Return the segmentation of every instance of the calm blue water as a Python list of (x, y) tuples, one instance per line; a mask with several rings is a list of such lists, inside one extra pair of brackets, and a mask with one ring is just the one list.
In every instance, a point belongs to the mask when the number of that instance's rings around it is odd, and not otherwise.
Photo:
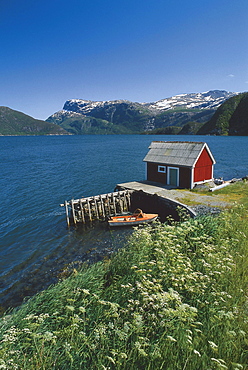
[(41, 289), (49, 283), (56, 281), (58, 270), (67, 264), (81, 259), (89, 249), (117, 248), (122, 243), (123, 231), (110, 231), (102, 224), (93, 229), (67, 229), (64, 211), (59, 205), (65, 200), (104, 193), (112, 191), (118, 183), (145, 179), (145, 165), (142, 161), (147, 152), (150, 142), (154, 140), (206, 141), (210, 148), (217, 162), (214, 175), (226, 179), (248, 175), (248, 137), (187, 136), (115, 135), (88, 135), (86, 136), (52, 136), (30, 137), (0, 137), (0, 158), (1, 164), (0, 187), (1, 191), (0, 214), (0, 303), (18, 304), (23, 296), (32, 295), (33, 291)]

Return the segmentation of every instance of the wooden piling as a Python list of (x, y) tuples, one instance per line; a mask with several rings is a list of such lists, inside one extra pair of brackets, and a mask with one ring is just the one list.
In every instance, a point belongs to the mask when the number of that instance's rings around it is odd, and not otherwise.
[(104, 205), (102, 197), (102, 195), (98, 196), (100, 197), (100, 202), (102, 210), (102, 214), (104, 220), (105, 218), (105, 214)]
[(65, 202), (64, 205), (65, 203), (66, 217), (68, 228), (70, 226), (69, 213), (68, 208), (68, 204), (66, 200)]
[(81, 210), (81, 214), (82, 222), (85, 223), (85, 221), (84, 208), (82, 203), (82, 199), (79, 200)]
[(127, 192), (128, 196), (128, 207), (131, 208), (131, 194), (128, 190), (128, 194)]
[(112, 194), (113, 206), (114, 210), (114, 214), (116, 217), (117, 212), (116, 211), (116, 206), (115, 197), (113, 193)]
[(76, 224), (75, 210), (74, 205), (74, 200), (71, 200), (71, 204), (72, 214), (74, 224)]
[(98, 208), (97, 203), (95, 195), (93, 198), (95, 207), (96, 215), (97, 219), (100, 219), (99, 216)]
[(89, 200), (89, 198), (87, 198), (87, 200), (88, 212), (90, 221), (92, 221), (92, 217), (91, 208)]
[(126, 192), (125, 190), (123, 199), (124, 207), (124, 208), (128, 209), (128, 207), (126, 197)]
[(120, 191), (118, 194), (120, 208), (120, 212), (123, 213), (123, 209), (122, 202), (120, 194)]
[(107, 193), (106, 196), (106, 202), (108, 210), (108, 213), (111, 214), (110, 205), (109, 199), (109, 195)]
[(108, 216), (116, 215), (116, 214), (125, 212), (130, 210), (131, 204), (131, 195), (130, 195), (132, 191), (128, 190), (120, 190), (120, 191), (88, 197), (75, 200), (73, 198), (70, 202), (66, 201), (60, 206), (65, 206), (66, 216), (67, 225), (70, 226), (71, 221), (75, 224), (78, 222), (86, 223), (87, 221), (100, 220), (106, 220)]

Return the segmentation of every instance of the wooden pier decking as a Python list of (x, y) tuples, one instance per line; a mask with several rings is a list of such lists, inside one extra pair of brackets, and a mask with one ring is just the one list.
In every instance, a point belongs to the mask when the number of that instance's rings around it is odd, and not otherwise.
[(66, 211), (66, 216), (67, 224), (69, 227), (71, 223), (75, 224), (80, 223), (86, 223), (90, 221), (99, 220), (106, 220), (110, 216), (129, 211), (131, 204), (131, 195), (133, 191), (128, 189), (126, 190), (115, 191), (110, 193), (70, 200), (71, 201), (66, 201), (59, 206), (64, 206)]

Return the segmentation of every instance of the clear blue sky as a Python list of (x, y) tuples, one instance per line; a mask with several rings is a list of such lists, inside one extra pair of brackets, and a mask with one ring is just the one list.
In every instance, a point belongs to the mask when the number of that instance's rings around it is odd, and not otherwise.
[(248, 0), (242, 0), (93, 0), (0, 0), (0, 106), (7, 106), (43, 120), (62, 108), (65, 100), (75, 98), (90, 100), (107, 100), (124, 99), (141, 102), (151, 102), (182, 93), (201, 92), (217, 89), (239, 92), (248, 91)]

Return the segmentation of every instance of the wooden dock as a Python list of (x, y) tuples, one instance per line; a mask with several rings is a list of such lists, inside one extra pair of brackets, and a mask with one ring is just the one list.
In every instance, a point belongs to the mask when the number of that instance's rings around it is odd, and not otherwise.
[(161, 222), (164, 222), (167, 218), (169, 216), (176, 220), (181, 219), (177, 209), (183, 208), (190, 217), (195, 217), (196, 215), (195, 211), (185, 204), (183, 202), (185, 196), (194, 196), (193, 192), (185, 191), (181, 191), (170, 186), (161, 186), (161, 184), (153, 183), (145, 181), (141, 182), (132, 182), (117, 184), (114, 191), (110, 193), (87, 197), (79, 199), (73, 199), (69, 201), (65, 201), (61, 206), (65, 207), (67, 224), (68, 226), (80, 223), (85, 224), (97, 220), (105, 221), (111, 216), (117, 215), (127, 212), (133, 212), (136, 208), (140, 208), (147, 213), (158, 213)]
[(127, 189), (105, 194), (87, 197), (79, 199), (73, 199), (69, 201), (65, 201), (61, 206), (65, 207), (67, 224), (69, 226), (72, 224), (76, 225), (78, 223), (85, 223), (90, 222), (96, 220), (100, 220), (104, 221), (110, 216), (119, 214), (130, 211), (131, 203), (131, 195), (134, 191)]

